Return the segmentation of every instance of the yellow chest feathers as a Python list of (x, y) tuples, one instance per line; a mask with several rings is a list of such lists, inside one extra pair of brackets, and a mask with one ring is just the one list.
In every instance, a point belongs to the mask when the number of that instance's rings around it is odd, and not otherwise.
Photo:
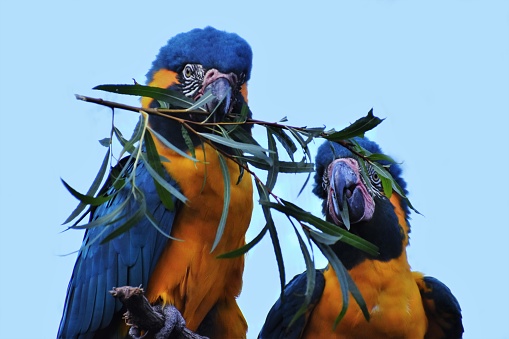
[(171, 235), (183, 241), (169, 240), (151, 277), (147, 291), (147, 296), (150, 302), (160, 300), (164, 303), (173, 304), (181, 311), (190, 328), (196, 327), (220, 298), (235, 298), (241, 292), (244, 261), (243, 256), (232, 259), (216, 259), (217, 255), (239, 248), (245, 244), (245, 234), (251, 219), (253, 204), (253, 192), (251, 176), (246, 172), (238, 186), (239, 166), (232, 161), (226, 160), (230, 178), (230, 200), (227, 220), (222, 238), (213, 253), (210, 254), (223, 210), (224, 196), (224, 181), (217, 152), (209, 145), (196, 148), (196, 158), (200, 161), (194, 162), (185, 158), (164, 147), (156, 139), (155, 141), (160, 155), (167, 158), (170, 162), (163, 162), (164, 167), (176, 182), (188, 200), (187, 204), (182, 204), (174, 222)]
[(342, 307), (340, 287), (334, 271), (330, 267), (325, 273), (325, 286), (321, 301), (314, 310), (308, 323), (305, 333), (305, 338), (313, 338), (319, 336), (333, 338), (423, 338), (425, 333), (427, 324), (422, 304), (420, 293), (406, 261), (406, 256), (402, 254), (402, 257), (386, 262), (373, 261), (367, 260), (351, 270), (350, 274), (360, 291), (366, 303), (370, 316), (369, 323), (364, 317), (359, 307), (350, 294), (348, 311), (347, 312), (334, 331), (333, 324)]

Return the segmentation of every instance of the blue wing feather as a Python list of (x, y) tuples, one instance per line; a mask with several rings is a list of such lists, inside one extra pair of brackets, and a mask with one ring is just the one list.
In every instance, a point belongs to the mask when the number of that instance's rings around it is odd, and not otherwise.
[[(121, 219), (111, 225), (95, 227), (87, 230), (84, 237), (83, 244), (78, 256), (68, 288), (64, 311), (57, 338), (83, 338), (92, 337), (95, 332), (111, 325), (115, 313), (119, 312), (122, 307), (121, 303), (111, 296), (108, 291), (114, 287), (125, 286), (147, 286), (149, 278), (168, 239), (159, 232), (145, 217), (129, 230), (108, 242), (101, 244), (102, 240), (113, 231), (126, 222), (139, 208), (138, 202), (130, 197)], [(157, 193), (153, 180), (143, 163), (139, 162), (136, 168), (136, 185), (144, 194), (148, 212), (152, 214), (165, 234), (170, 234), (173, 223), (178, 207), (177, 199), (173, 199), (176, 207), (175, 211), (168, 211), (163, 205)], [(116, 195), (113, 199), (104, 204), (99, 206), (91, 212), (91, 221), (106, 215), (128, 199), (132, 189), (128, 182)], [(177, 183), (168, 176), (168, 182), (178, 189)], [(115, 190), (111, 188), (110, 194)], [(132, 171), (131, 167), (128, 172)]]
[(436, 278), (425, 276), (423, 279), (424, 286), (419, 284), (423, 304), (428, 320), (428, 330), (425, 338), (439, 338), (453, 339), (462, 338), (463, 330), (461, 310), (459, 303), (448, 287)]
[(267, 315), (266, 321), (258, 337), (259, 339), (282, 338), (288, 338), (295, 339), (300, 338), (305, 328), (307, 320), (309, 316), (321, 297), (325, 284), (323, 270), (316, 270), (315, 281), (315, 285), (307, 312), (298, 319), (290, 326), (291, 321), (304, 302), (307, 282), (307, 277), (305, 272), (296, 276), (285, 286), (284, 293), (284, 300), (278, 299)]

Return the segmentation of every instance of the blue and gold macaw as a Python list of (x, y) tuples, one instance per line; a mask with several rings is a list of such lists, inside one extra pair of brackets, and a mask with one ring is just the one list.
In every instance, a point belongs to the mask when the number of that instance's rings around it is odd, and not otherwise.
[[(290, 326), (290, 322), (303, 303), (306, 290), (306, 274), (297, 275), (285, 288), (283, 301), (279, 299), (269, 312), (259, 338), (461, 338), (463, 331), (461, 311), (457, 300), (446, 286), (436, 279), (411, 270), (407, 258), (406, 250), (409, 240), (410, 227), (408, 221), (409, 209), (405, 200), (395, 192), (388, 199), (384, 194), (380, 177), (369, 163), (365, 161), (367, 172), (366, 181), (360, 173), (359, 157), (354, 157), (350, 151), (337, 143), (326, 142), (319, 148), (316, 158), (316, 168), (314, 193), (323, 200), (322, 209), (327, 220), (342, 227), (341, 209), (346, 199), (351, 226), (350, 231), (378, 246), (379, 254), (376, 258), (343, 242), (338, 242), (330, 246), (346, 268), (365, 300), (370, 319), (366, 320), (359, 306), (354, 302), (350, 302), (346, 314), (334, 330), (333, 326), (342, 308), (342, 297), (338, 280), (333, 269), (329, 266), (323, 270), (315, 270), (316, 283), (307, 312)], [(401, 177), (401, 168), (396, 164), (390, 164), (389, 172), (406, 194), (405, 183)], [(379, 146), (365, 138), (355, 138), (357, 142), (370, 153), (381, 153)], [(389, 163), (379, 161), (383, 166)]]
[[(167, 173), (168, 183), (179, 189), (188, 200), (184, 205), (175, 199), (175, 208), (172, 212), (164, 207), (157, 192), (153, 179), (142, 162), (136, 166), (136, 184), (144, 194), (148, 210), (161, 228), (160, 233), (146, 217), (127, 232), (101, 245), (105, 236), (121, 225), (139, 208), (135, 199), (126, 200), (133, 187), (128, 184), (111, 200), (92, 211), (91, 220), (96, 220), (124, 203), (128, 206), (121, 220), (111, 225), (95, 227), (87, 230), (68, 288), (63, 315), (58, 334), (58, 338), (125, 338), (127, 330), (122, 317), (122, 305), (107, 292), (116, 286), (144, 286), (149, 302), (174, 305), (182, 314), (190, 330), (212, 338), (242, 338), (246, 336), (247, 324), (236, 302), (241, 290), (244, 258), (220, 260), (215, 256), (238, 248), (245, 244), (245, 233), (250, 222), (253, 204), (251, 176), (245, 172), (241, 181), (237, 184), (240, 168), (235, 162), (225, 159), (230, 176), (230, 203), (223, 235), (215, 250), (211, 252), (223, 209), (224, 195), (224, 182), (217, 151), (193, 136), (197, 163), (184, 157), (167, 146), (153, 134), (153, 138), (159, 154), (167, 159), (162, 164)], [(206, 105), (211, 113), (214, 108), (213, 121), (222, 121), (227, 113), (240, 111), (247, 102), (247, 87), (252, 65), (252, 52), (248, 43), (237, 35), (207, 27), (176, 35), (161, 49), (147, 75), (149, 85), (178, 91), (197, 101), (209, 89), (217, 98)], [(149, 124), (152, 129), (182, 150), (190, 152), (183, 137), (180, 124), (164, 117), (150, 116)], [(158, 102), (149, 98), (142, 98), (142, 106), (154, 108), (159, 106)], [(164, 237), (163, 232), (181, 241)], [(188, 119), (204, 119), (189, 114)], [(126, 161), (121, 161), (118, 166), (123, 167)]]

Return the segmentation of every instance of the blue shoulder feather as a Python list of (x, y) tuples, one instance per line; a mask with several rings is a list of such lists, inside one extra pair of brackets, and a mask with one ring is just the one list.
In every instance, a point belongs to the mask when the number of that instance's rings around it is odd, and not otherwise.
[(291, 321), (304, 302), (307, 282), (307, 277), (305, 272), (294, 277), (286, 286), (284, 290), (284, 299), (278, 299), (267, 315), (266, 321), (258, 337), (259, 339), (282, 338), (296, 339), (301, 337), (306, 325), (309, 316), (321, 297), (325, 284), (325, 279), (323, 274), (323, 270), (316, 270), (315, 281), (315, 287), (312, 294), (310, 304), (305, 314), (302, 315), (290, 326)]

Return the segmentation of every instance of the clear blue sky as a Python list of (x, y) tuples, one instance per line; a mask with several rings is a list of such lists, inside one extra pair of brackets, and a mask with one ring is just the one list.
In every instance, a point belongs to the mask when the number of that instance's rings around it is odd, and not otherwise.
[[(137, 104), (136, 98), (121, 98), (91, 91), (92, 86), (105, 83), (130, 83), (133, 77), (141, 83), (159, 48), (174, 34), (207, 25), (238, 33), (250, 43), (255, 55), (249, 91), (251, 109), (258, 119), (273, 121), (287, 115), (290, 124), (341, 128), (373, 108), (376, 115), (387, 119), (370, 135), (386, 152), (402, 162), (412, 202), (425, 216), (413, 215), (409, 258), (412, 268), (437, 277), (449, 286), (462, 305), (466, 338), (508, 338), (509, 270), (509, 183), (507, 179), (509, 163), (509, 3), (505, 1), (415, 1), (379, 0), (312, 2), (302, 6), (293, 1), (283, 5), (277, 2), (196, 2), (156, 1), (18, 2), (1, 0), (0, 11), (0, 131), (1, 146), (0, 175), (0, 325), (2, 338), (51, 338), (55, 336), (75, 255), (60, 256), (79, 249), (83, 233), (78, 231), (63, 232), (61, 224), (77, 203), (60, 184), (60, 176), (83, 192), (89, 186), (105, 153), (97, 141), (108, 134), (110, 114), (107, 109), (74, 100), (74, 92)], [(241, 305), (250, 326), (249, 338), (254, 338), (279, 292), (277, 270), (268, 238), (248, 255)], [(304, 264), (290, 227), (281, 221), (280, 226), (289, 279), (304, 270)], [(277, 184), (277, 194), (294, 200), (305, 177), (291, 175)], [(319, 215), (319, 204), (308, 189), (296, 202)], [(248, 237), (253, 238), (264, 224), (257, 208)], [(120, 128), (128, 132), (135, 115), (125, 111)], [(256, 129), (255, 138), (265, 131)]]

